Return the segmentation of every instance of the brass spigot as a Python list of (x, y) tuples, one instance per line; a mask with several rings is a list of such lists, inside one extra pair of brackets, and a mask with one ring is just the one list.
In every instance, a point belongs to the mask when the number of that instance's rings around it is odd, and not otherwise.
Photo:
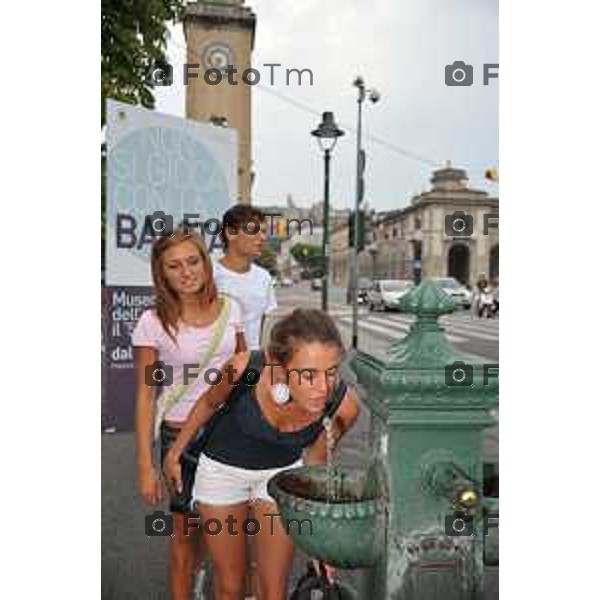
[(479, 503), (480, 497), (477, 491), (470, 487), (459, 489), (455, 497), (455, 504), (457, 508), (465, 510), (469, 510), (475, 508)]
[(456, 511), (469, 511), (477, 507), (481, 501), (477, 483), (460, 468), (452, 455), (447, 452), (436, 451), (428, 455), (422, 464), (423, 484), (428, 491), (436, 495), (448, 498)]

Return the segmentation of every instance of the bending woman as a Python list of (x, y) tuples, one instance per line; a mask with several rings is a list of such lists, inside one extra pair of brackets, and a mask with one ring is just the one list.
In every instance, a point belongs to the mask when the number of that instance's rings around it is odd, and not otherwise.
[[(235, 351), (245, 350), (241, 310), (235, 301), (226, 297), (219, 297), (213, 281), (211, 261), (199, 234), (186, 234), (180, 228), (173, 236), (159, 238), (152, 249), (152, 271), (156, 296), (156, 308), (145, 311), (140, 318), (132, 335), (137, 373), (136, 422), (139, 488), (144, 501), (155, 507), (162, 499), (160, 472), (153, 465), (153, 439), (160, 434), (161, 458), (165, 456), (198, 397), (209, 386), (205, 379), (206, 370), (220, 368)], [(184, 519), (190, 508), (193, 469), (187, 469), (185, 487), (180, 496), (171, 499), (170, 509), (174, 516), (174, 535), (171, 539), (169, 564), (172, 600), (190, 600), (194, 566), (199, 562), (199, 539), (184, 535)], [(160, 392), (155, 404), (155, 392), (158, 388)]]
[[(346, 390), (339, 377), (339, 369), (344, 353), (340, 335), (331, 318), (323, 312), (309, 309), (297, 309), (273, 326), (267, 352), (241, 353), (230, 360), (224, 370), (231, 374), (200, 397), (165, 459), (164, 468), (167, 482), (177, 489), (182, 485), (179, 459), (185, 446), (223, 403), (227, 403), (227, 411), (216, 420), (198, 465), (193, 493), (195, 507), (205, 524), (211, 518), (227, 524), (218, 535), (206, 535), (205, 539), (214, 562), (219, 600), (239, 600), (243, 598), (246, 557), (246, 542), (241, 526), (251, 505), (260, 526), (256, 541), (258, 577), (262, 600), (283, 600), (286, 596), (287, 580), (293, 560), (293, 545), (281, 523), (272, 516), (278, 510), (267, 490), (267, 481), (279, 471), (304, 464), (322, 464), (326, 462), (327, 442), (324, 421), (328, 419), (335, 444), (349, 429), (358, 417), (359, 405), (355, 392)], [(251, 386), (251, 370), (242, 375), (249, 364), (261, 374), (256, 384)]]

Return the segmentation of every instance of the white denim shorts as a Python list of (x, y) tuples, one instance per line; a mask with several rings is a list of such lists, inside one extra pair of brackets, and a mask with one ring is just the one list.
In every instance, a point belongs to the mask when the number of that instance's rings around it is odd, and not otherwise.
[(199, 458), (193, 490), (193, 502), (211, 505), (228, 505), (255, 500), (276, 501), (268, 494), (267, 483), (272, 477), (283, 470), (303, 466), (302, 458), (291, 465), (284, 467), (257, 470), (241, 468), (222, 463), (212, 459), (203, 454)]

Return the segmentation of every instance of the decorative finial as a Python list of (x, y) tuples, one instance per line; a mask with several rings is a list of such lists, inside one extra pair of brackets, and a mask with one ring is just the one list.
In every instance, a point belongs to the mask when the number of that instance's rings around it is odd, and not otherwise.
[(455, 308), (455, 304), (453, 299), (435, 283), (428, 279), (424, 279), (417, 287), (413, 288), (400, 299), (399, 304), (400, 309), (404, 312), (415, 314), (420, 319), (424, 317), (436, 319), (444, 314), (448, 314), (453, 312)]

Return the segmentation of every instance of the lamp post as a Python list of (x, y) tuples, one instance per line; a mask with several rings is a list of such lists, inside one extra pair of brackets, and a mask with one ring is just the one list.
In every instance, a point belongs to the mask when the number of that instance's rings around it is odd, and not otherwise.
[(324, 153), (324, 169), (325, 173), (324, 182), (323, 234), (322, 241), (322, 252), (323, 268), (321, 292), (321, 307), (324, 312), (328, 307), (328, 281), (329, 259), (328, 234), (329, 222), (329, 185), (330, 163), (331, 153), (337, 142), (337, 138), (343, 136), (344, 132), (338, 128), (335, 122), (333, 112), (324, 112), (322, 116), (322, 120), (317, 129), (314, 130), (310, 133), (317, 138), (320, 146)]
[(359, 206), (363, 198), (364, 192), (364, 183), (363, 174), (366, 160), (364, 151), (362, 149), (362, 105), (367, 96), (373, 104), (379, 101), (381, 97), (379, 93), (374, 89), (367, 89), (364, 80), (359, 76), (354, 80), (353, 85), (358, 88), (358, 113), (357, 132), (356, 185), (354, 229), (353, 236), (354, 242), (351, 253), (351, 272), (352, 322), (352, 348), (356, 350), (358, 342), (358, 304), (357, 299), (358, 289), (358, 240)]

